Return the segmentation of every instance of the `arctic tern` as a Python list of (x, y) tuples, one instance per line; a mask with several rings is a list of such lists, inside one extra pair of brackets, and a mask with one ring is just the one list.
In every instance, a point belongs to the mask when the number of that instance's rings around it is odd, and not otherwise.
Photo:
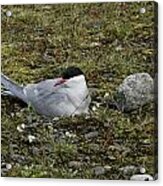
[(1, 82), (7, 90), (6, 93), (9, 95), (15, 96), (34, 108), (39, 114), (44, 115), (49, 117), (64, 116), (79, 115), (83, 113), (88, 113), (89, 107), (91, 100), (87, 86), (84, 74), (79, 68), (75, 67), (68, 67), (63, 73), (61, 77), (59, 78), (45, 80), (35, 84), (28, 84), (25, 86), (20, 86), (3, 74), (1, 74)]

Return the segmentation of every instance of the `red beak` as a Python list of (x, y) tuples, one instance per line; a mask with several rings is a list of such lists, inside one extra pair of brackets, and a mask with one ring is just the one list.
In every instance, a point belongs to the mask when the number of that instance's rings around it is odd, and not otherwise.
[(53, 86), (55, 87), (62, 84), (66, 82), (66, 80), (62, 78)]

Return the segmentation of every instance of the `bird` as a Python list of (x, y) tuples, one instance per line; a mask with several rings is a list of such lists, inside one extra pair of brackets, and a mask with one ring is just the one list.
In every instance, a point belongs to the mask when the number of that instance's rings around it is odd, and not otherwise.
[(91, 99), (87, 85), (85, 76), (80, 68), (74, 66), (70, 66), (64, 70), (61, 76), (57, 78), (44, 80), (37, 83), (28, 84), (25, 86), (21, 86), (2, 73), (1, 74), (1, 83), (6, 89), (5, 93), (8, 95), (13, 96), (18, 98), (29, 105), (39, 114), (49, 117), (66, 116), (70, 116), (79, 115), (85, 113), (85, 114), (89, 113), (89, 106), (91, 102)]

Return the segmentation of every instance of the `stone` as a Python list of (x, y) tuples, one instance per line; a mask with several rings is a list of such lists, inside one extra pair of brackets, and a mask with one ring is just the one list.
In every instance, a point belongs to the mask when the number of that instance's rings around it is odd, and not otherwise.
[(143, 166), (142, 168), (141, 166), (140, 171), (141, 174), (145, 174), (146, 172), (146, 170)]
[(139, 169), (138, 168), (132, 165), (129, 165), (125, 167), (121, 167), (119, 170), (123, 172), (124, 175), (132, 175), (133, 173), (137, 173), (135, 172)]
[(73, 168), (77, 168), (77, 169), (81, 167), (83, 164), (82, 162), (76, 161), (70, 161), (68, 164), (69, 167)]
[(105, 169), (103, 167), (99, 166), (98, 166), (94, 168), (93, 169), (93, 173), (97, 176), (104, 175), (105, 173)]
[(118, 87), (116, 95), (115, 94), (116, 105), (118, 108), (119, 109), (123, 111), (131, 111), (137, 109), (142, 106), (153, 101), (154, 99), (154, 82), (151, 76), (147, 73), (135, 73), (137, 74), (128, 75), (130, 76), (126, 77), (120, 86)]
[(9, 170), (13, 167), (12, 166), (11, 164), (6, 164), (6, 169)]
[(131, 175), (130, 180), (135, 181), (153, 181), (154, 179), (151, 175), (147, 174), (136, 174), (132, 176)]
[(98, 136), (98, 132), (96, 131), (92, 132), (90, 132), (86, 134), (85, 135), (86, 140), (87, 139), (96, 138)]

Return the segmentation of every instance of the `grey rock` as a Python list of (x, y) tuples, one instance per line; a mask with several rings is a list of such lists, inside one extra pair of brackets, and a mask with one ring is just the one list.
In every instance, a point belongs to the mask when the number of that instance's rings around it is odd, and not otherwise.
[(98, 136), (98, 132), (96, 131), (92, 132), (90, 132), (86, 134), (85, 135), (86, 140), (87, 139), (94, 138)]
[(130, 111), (138, 108), (144, 105), (153, 101), (154, 97), (154, 82), (151, 76), (147, 73), (135, 73), (137, 74), (130, 75), (124, 79), (124, 80), (120, 86), (118, 88), (115, 98), (117, 106), (120, 110), (125, 111)]
[(151, 175), (147, 174), (136, 174), (132, 176), (131, 175), (130, 180), (135, 181), (153, 181), (154, 179)]
[(145, 174), (146, 173), (146, 169), (144, 167), (140, 167), (139, 173), (140, 171), (141, 174)]
[(123, 172), (124, 175), (131, 175), (135, 173), (137, 173), (135, 172), (139, 169), (138, 168), (132, 165), (128, 165), (130, 166), (123, 167), (119, 169), (119, 170)]
[(83, 164), (82, 162), (76, 161), (70, 161), (68, 165), (69, 167), (73, 168), (77, 168), (77, 169), (81, 167)]
[(99, 166), (96, 167), (92, 169), (94, 174), (97, 176), (104, 175), (105, 173), (105, 169), (103, 167)]

